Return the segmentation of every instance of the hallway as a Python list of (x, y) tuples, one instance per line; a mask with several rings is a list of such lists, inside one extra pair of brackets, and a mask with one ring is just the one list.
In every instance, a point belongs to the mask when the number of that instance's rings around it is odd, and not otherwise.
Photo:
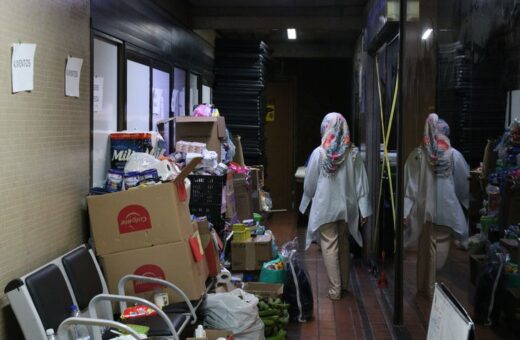
[[(308, 252), (304, 252), (303, 245), (306, 230), (304, 226), (298, 226), (297, 214), (290, 212), (272, 214), (266, 225), (273, 231), (278, 246), (298, 236), (300, 243), (300, 256), (304, 256), (304, 261), (312, 283), (314, 303), (314, 319), (309, 322), (301, 324), (289, 324), (288, 339), (292, 340), (301, 339), (339, 340), (346, 339), (426, 339), (430, 308), (430, 302), (424, 297), (415, 294), (415, 278), (416, 254), (407, 251), (404, 262), (405, 268), (404, 326), (392, 326), (393, 284), (392, 265), (390, 261), (387, 265), (388, 288), (382, 290), (377, 287), (377, 278), (370, 274), (367, 267), (361, 259), (354, 259), (350, 278), (352, 291), (339, 301), (330, 301), (327, 296), (328, 283), (320, 249), (313, 244)], [(453, 247), (450, 251), (452, 255), (443, 269), (437, 277), (448, 286), (456, 296), (461, 297), (461, 302), (471, 316), (473, 314), (472, 299), (474, 288), (469, 283), (469, 276), (466, 253)], [(476, 325), (476, 339), (492, 340), (497, 339), (515, 339), (515, 335), (506, 329), (501, 328), (496, 330), (482, 325)]]
[(388, 303), (383, 302), (386, 298), (376, 286), (377, 280), (370, 275), (360, 260), (354, 260), (351, 275), (351, 286), (352, 292), (343, 297), (340, 301), (330, 301), (327, 296), (328, 283), (321, 253), (316, 245), (312, 245), (310, 251), (303, 253), (303, 241), (305, 237), (305, 228), (301, 227), (297, 228), (297, 215), (292, 213), (276, 213), (268, 220), (267, 225), (277, 237), (276, 241), (279, 246), (298, 235), (301, 247), (300, 254), (304, 254), (304, 260), (312, 283), (314, 303), (314, 320), (303, 324), (290, 324), (287, 338), (291, 340), (302, 339), (318, 339), (322, 340), (343, 339), (399, 339), (393, 329), (390, 314), (383, 312)]

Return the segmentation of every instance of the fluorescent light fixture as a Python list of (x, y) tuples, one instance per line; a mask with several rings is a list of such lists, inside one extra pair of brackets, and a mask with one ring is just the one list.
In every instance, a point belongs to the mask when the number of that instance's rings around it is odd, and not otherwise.
[(431, 35), (433, 31), (433, 29), (431, 28), (429, 28), (425, 30), (422, 35), (422, 40), (427, 40)]
[(287, 35), (289, 40), (295, 40), (297, 39), (297, 35), (296, 30), (295, 28), (288, 28), (287, 31)]

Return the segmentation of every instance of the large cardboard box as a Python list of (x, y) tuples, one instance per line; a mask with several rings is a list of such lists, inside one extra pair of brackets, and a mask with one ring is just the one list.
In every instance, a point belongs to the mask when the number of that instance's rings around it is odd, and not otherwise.
[(261, 185), (264, 179), (260, 176), (263, 176), (263, 169), (257, 168), (250, 168), (251, 194), (251, 200), (253, 212), (261, 212), (260, 199), (260, 190), (263, 185)]
[(207, 264), (208, 276), (214, 277), (218, 275), (220, 271), (220, 262), (219, 253), (216, 249), (213, 242), (211, 234), (209, 230), (209, 225), (207, 219), (198, 219), (198, 230), (200, 237), (203, 250), (204, 249), (206, 264)]
[(182, 140), (185, 141), (205, 143), (208, 150), (215, 151), (219, 156), (219, 161), (221, 158), (221, 139), (225, 137), (226, 130), (224, 117), (202, 117), (180, 116), (175, 118), (175, 143)]
[(257, 236), (254, 238), (247, 241), (237, 242), (239, 241), (232, 241), (231, 246), (231, 256), (232, 268), (234, 271), (239, 270), (260, 270), (264, 262), (272, 261), (272, 240), (271, 235), (267, 234), (265, 235)]
[(230, 223), (234, 223), (238, 222), (238, 217), (236, 209), (235, 196), (234, 192), (233, 179), (233, 175), (230, 171), (227, 175), (226, 182), (225, 193), (226, 191), (226, 218), (227, 218), (232, 222)]
[(244, 174), (233, 174), (233, 181), (234, 197), (236, 213), (239, 220), (242, 221), (246, 219), (251, 219), (253, 216), (253, 205), (251, 187), (250, 183), (248, 183), (248, 177)]
[(92, 234), (94, 238), (95, 247), (98, 255), (105, 255), (139, 248), (185, 240), (193, 233), (188, 202), (188, 195), (184, 186), (184, 180), (193, 170), (202, 158), (194, 158), (182, 171), (174, 181), (147, 187), (141, 187), (109, 194), (88, 196), (87, 200)]
[(97, 255), (105, 255), (135, 249), (185, 240), (191, 235), (191, 221), (188, 202), (180, 200), (176, 184), (172, 182), (103, 195), (91, 196), (87, 198), (90, 221)]
[[(197, 265), (201, 268), (200, 269), (205, 281), (210, 276), (209, 273), (208, 257), (208, 253), (207, 253), (204, 245), (206, 241), (206, 235), (202, 235), (199, 229), (197, 221), (192, 221), (193, 234), (190, 239), (197, 240), (196, 243), (197, 243), (202, 254), (202, 261), (197, 261)], [(213, 257), (213, 253), (210, 253), (209, 255)]]
[[(110, 293), (117, 294), (117, 284), (121, 277), (128, 274), (140, 275), (164, 279), (176, 285), (187, 295), (190, 300), (198, 300), (205, 292), (205, 285), (206, 277), (203, 268), (204, 261), (196, 262), (188, 241), (180, 241), (171, 243), (127, 251), (102, 256), (101, 260)], [(127, 294), (140, 296), (151, 300), (156, 290), (164, 291), (163, 287), (148, 283), (130, 282), (125, 287)], [(182, 301), (179, 296), (168, 290), (170, 302), (177, 302)]]

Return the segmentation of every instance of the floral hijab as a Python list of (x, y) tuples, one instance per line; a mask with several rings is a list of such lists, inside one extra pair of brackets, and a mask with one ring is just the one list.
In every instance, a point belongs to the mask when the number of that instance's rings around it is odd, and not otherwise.
[(450, 175), (452, 171), (452, 151), (449, 138), (448, 139), (449, 127), (446, 122), (440, 119), (437, 114), (431, 113), (428, 117), (425, 124), (423, 142), (423, 147), (426, 153), (428, 162), (437, 176), (445, 177)]
[(333, 175), (346, 158), (347, 150), (351, 144), (350, 139), (350, 135), (348, 125), (344, 117), (339, 113), (333, 112), (326, 115), (321, 124), (321, 134), (322, 138), (321, 142), (321, 146), (325, 151), (325, 158), (322, 162), (323, 169), (327, 175)]

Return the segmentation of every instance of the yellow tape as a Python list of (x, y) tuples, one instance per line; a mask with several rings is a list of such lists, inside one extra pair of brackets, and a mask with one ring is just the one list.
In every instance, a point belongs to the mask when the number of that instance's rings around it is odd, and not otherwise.
[[(382, 134), (384, 145), (384, 162), (382, 171), (381, 175), (380, 190), (380, 198), (382, 193), (382, 179), (385, 166), (386, 164), (386, 170), (389, 177), (389, 182), (390, 196), (394, 226), (394, 231), (396, 226), (396, 212), (394, 198), (394, 193), (392, 181), (392, 175), (388, 153), (388, 144), (390, 136), (392, 129), (392, 125), (394, 117), (397, 97), (399, 85), (399, 77), (396, 78), (396, 82), (394, 88), (394, 93), (392, 102), (392, 106), (389, 120), (387, 128), (385, 134), (384, 119), (382, 97), (381, 91), (379, 69), (379, 63), (376, 55), (376, 70), (378, 89), (381, 123)], [(379, 215), (380, 204), (381, 198), (379, 199), (378, 206), (378, 213)]]

